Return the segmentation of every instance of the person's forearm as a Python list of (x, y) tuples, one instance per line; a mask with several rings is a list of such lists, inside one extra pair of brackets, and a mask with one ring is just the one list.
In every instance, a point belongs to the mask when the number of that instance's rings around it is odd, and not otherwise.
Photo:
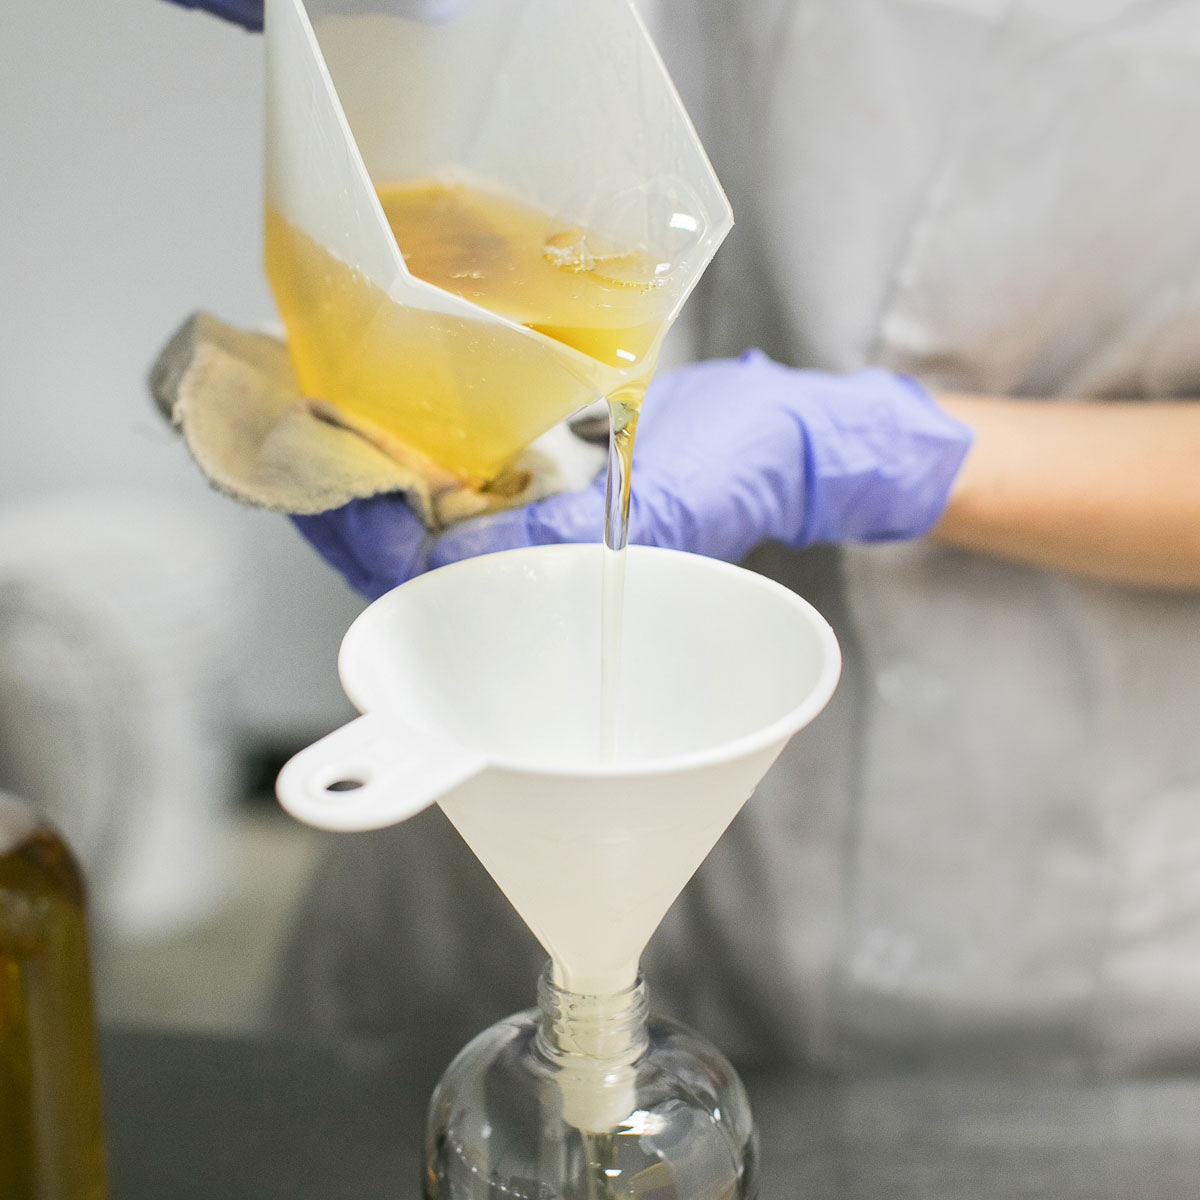
[(1200, 403), (1187, 401), (1045, 401), (939, 394), (941, 406), (973, 428), (976, 437), (932, 536), (957, 546), (1018, 561), (1134, 586), (1200, 590)]

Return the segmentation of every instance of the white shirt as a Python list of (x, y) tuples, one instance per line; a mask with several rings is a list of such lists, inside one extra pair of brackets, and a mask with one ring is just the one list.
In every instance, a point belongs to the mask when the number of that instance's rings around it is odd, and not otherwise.
[[(755, 565), (793, 581), (835, 620), (851, 663), (837, 703), (787, 753), (674, 914), (646, 966), (653, 987), (656, 957), (684, 1012), (737, 1052), (774, 1041), (792, 1055), (853, 1062), (980, 1054), (1154, 1067), (1200, 1056), (1200, 598), (1121, 589), (1003, 563), (924, 542), (798, 556), (760, 552)], [(663, 42), (739, 220), (697, 299), (699, 356), (717, 356), (757, 343), (790, 364), (846, 369), (873, 361), (955, 390), (1047, 396), (1200, 395), (1200, 167), (1191, 149), (1200, 120), (1200, 5), (1106, 0), (738, 0), (662, 0)]]

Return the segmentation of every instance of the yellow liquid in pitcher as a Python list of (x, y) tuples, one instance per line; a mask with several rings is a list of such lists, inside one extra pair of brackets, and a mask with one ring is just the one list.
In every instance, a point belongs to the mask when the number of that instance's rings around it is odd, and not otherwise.
[(667, 312), (667, 290), (656, 285), (654, 260), (642, 252), (605, 244), (586, 230), (557, 223), (544, 211), (461, 182), (426, 180), (380, 187), (379, 198), (408, 268), (416, 277), (581, 352), (590, 360), (567, 371), (551, 348), (492, 323), (402, 306), (269, 209), (266, 215), (266, 264), (302, 389), (389, 433), (471, 483), (492, 479), (529, 442), (574, 410), (617, 389), (639, 394), (650, 374)]

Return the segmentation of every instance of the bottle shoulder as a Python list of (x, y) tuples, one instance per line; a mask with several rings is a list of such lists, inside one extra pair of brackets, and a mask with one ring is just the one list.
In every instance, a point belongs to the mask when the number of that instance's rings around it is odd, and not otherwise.
[(35, 896), (54, 896), (81, 908), (85, 902), (82, 875), (74, 856), (61, 837), (28, 805), (0, 791), (0, 890), (23, 893)]
[[(735, 1068), (713, 1044), (677, 1020), (651, 1013), (647, 1022), (647, 1040), (637, 1057), (625, 1064), (635, 1072), (641, 1086), (657, 1093), (684, 1096), (698, 1108), (748, 1116), (749, 1104)], [(501, 1078), (513, 1085), (520, 1078), (547, 1084), (587, 1062), (577, 1056), (547, 1057), (545, 1040), (538, 1035), (544, 1016), (536, 1007), (510, 1016), (478, 1034), (460, 1051), (443, 1076), (442, 1088), (473, 1087), (486, 1077), (489, 1091), (499, 1089)], [(598, 1059), (597, 1066), (618, 1067)]]

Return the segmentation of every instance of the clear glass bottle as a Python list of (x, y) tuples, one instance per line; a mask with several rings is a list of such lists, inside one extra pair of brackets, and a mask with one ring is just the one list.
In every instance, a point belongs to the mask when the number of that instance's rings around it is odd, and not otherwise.
[(432, 1098), (426, 1135), (424, 1194), (426, 1200), (709, 1200), (754, 1200), (758, 1195), (757, 1145), (745, 1090), (729, 1062), (705, 1040), (676, 1022), (650, 1016), (643, 981), (614, 996), (584, 996), (557, 988), (548, 968), (539, 984), (539, 1007), (506, 1019), (475, 1038), (450, 1064)]
[(26, 806), (0, 792), (0, 1196), (7, 1200), (105, 1200), (107, 1191), (98, 1066), (82, 883), (78, 867), (63, 841)]

